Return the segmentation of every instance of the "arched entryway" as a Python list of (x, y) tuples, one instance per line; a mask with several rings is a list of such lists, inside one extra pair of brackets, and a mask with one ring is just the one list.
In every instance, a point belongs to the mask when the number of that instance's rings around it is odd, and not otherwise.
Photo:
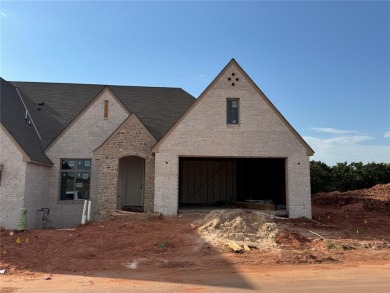
[(144, 201), (145, 179), (145, 159), (141, 157), (135, 156), (130, 156), (119, 159), (118, 194), (118, 209), (134, 211), (144, 211)]

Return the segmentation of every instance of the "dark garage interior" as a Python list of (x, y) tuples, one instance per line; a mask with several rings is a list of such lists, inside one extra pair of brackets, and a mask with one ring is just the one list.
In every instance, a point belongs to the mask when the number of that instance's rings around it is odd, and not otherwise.
[(286, 205), (285, 170), (285, 159), (275, 158), (195, 158), (181, 157), (179, 163), (179, 207), (208, 206), (227, 206), (245, 202), (271, 202), (275, 205)]

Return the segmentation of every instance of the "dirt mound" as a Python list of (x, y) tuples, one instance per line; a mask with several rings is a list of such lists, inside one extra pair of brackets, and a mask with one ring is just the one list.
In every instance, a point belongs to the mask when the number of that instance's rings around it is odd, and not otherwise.
[(353, 204), (349, 204), (341, 207), (341, 210), (347, 213), (351, 214), (351, 213), (355, 214), (360, 213), (363, 211), (364, 211), (364, 206), (362, 202), (360, 202)]
[(156, 212), (150, 213), (152, 212), (133, 212), (117, 210), (113, 210), (115, 211), (111, 211), (101, 212), (100, 217), (100, 221), (103, 222), (107, 221), (112, 222), (119, 222), (123, 223), (126, 222), (138, 221), (153, 220), (161, 219), (161, 214)]
[(327, 206), (345, 206), (349, 205), (353, 209), (360, 208), (358, 204), (362, 205), (363, 209), (367, 211), (375, 211), (379, 212), (390, 213), (390, 184), (380, 184), (371, 188), (344, 192), (338, 192), (338, 191), (326, 193), (317, 193), (312, 195), (312, 202), (314, 205)]
[(311, 240), (298, 233), (292, 232), (287, 232), (283, 231), (285, 232), (278, 233), (275, 240), (277, 244), (281, 245), (284, 247), (292, 248), (297, 249), (301, 249), (308, 245), (311, 241)]
[[(129, 277), (130, 270), (142, 270), (141, 272), (158, 272), (163, 278), (181, 271), (218, 270), (222, 267), (233, 269), (238, 266), (252, 266), (256, 269), (263, 265), (277, 264), (344, 262), (359, 265), (363, 262), (390, 262), (390, 214), (367, 212), (346, 214), (341, 208), (326, 206), (313, 206), (313, 221), (305, 219), (270, 219), (268, 215), (257, 212), (231, 210), (219, 211), (209, 214), (206, 218), (198, 213), (175, 216), (142, 215), (138, 213), (114, 212), (105, 221), (98, 221), (70, 229), (32, 230), (21, 232), (5, 230), (0, 232), (0, 269), (6, 269), (6, 275), (18, 271), (23, 272), (23, 278), (30, 279), (31, 274), (44, 275), (55, 274), (87, 275), (91, 272), (114, 271)], [(242, 253), (234, 253), (218, 236), (236, 239), (259, 240), (252, 244), (260, 248)], [(202, 217), (197, 232), (196, 225), (191, 230), (191, 224)], [(324, 237), (326, 242), (308, 231), (313, 231)], [(211, 244), (207, 239), (219, 240)], [(278, 229), (281, 234), (276, 233)]]
[(198, 222), (199, 226), (198, 231), (207, 239), (213, 242), (217, 241), (231, 240), (253, 244), (261, 244), (262, 246), (273, 245), (276, 235), (278, 231), (276, 225), (269, 215), (256, 211), (250, 212), (239, 209), (233, 210), (215, 210), (211, 212), (202, 220)]

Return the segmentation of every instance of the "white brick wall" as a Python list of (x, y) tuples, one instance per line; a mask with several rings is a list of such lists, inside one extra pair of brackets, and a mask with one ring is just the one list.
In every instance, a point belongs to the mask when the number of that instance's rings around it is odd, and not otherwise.
[(18, 214), (18, 210), (24, 207), (24, 196), (26, 173), (26, 164), (23, 160), (23, 157), (21, 153), (0, 126), (0, 162), (3, 166), (3, 171), (1, 175), (0, 196), (0, 225), (8, 229), (15, 229), (17, 226)]
[[(295, 217), (302, 216), (311, 217), (309, 163), (305, 148), (269, 106), (261, 96), (235, 67), (231, 66), (206, 94), (203, 98), (160, 145), (155, 157), (156, 164), (155, 181), (155, 210), (167, 214), (176, 214), (178, 202), (178, 164), (179, 156), (232, 157), (287, 158), (287, 203), (290, 216)], [(239, 125), (226, 125), (226, 102), (226, 98), (240, 98)], [(230, 84), (234, 81), (228, 81), (228, 77), (234, 72), (235, 87)]]
[(311, 208), (311, 200), (310, 177), (310, 165), (308, 156), (292, 154), (288, 159), (287, 166), (287, 172), (288, 177), (287, 188), (287, 207), (289, 211), (289, 217), (294, 218), (300, 217), (304, 217), (311, 218), (312, 213)]
[[(63, 227), (75, 225), (80, 223), (83, 205), (83, 201), (59, 201), (60, 190), (60, 162), (61, 158), (93, 158), (92, 151), (102, 144), (112, 133), (128, 116), (128, 114), (112, 95), (109, 90), (104, 90), (99, 97), (75, 123), (56, 142), (48, 151), (47, 154), (54, 164), (50, 171), (49, 178), (49, 199), (48, 203), (50, 210), (50, 216), (51, 224), (56, 227)], [(97, 202), (97, 176), (96, 163), (92, 161), (91, 183), (90, 198), (92, 201), (93, 212), (96, 210)], [(109, 100), (109, 114), (108, 119), (104, 119), (104, 100)]]
[(169, 215), (173, 215), (177, 214), (178, 204), (178, 181), (179, 177), (178, 172), (179, 167), (178, 163), (178, 154), (172, 153), (162, 153), (156, 153), (155, 158), (155, 183), (154, 206), (154, 210), (161, 213)]
[(26, 173), (25, 190), (25, 207), (27, 210), (27, 229), (41, 229), (42, 225), (42, 220), (43, 212), (39, 212), (36, 210), (43, 208), (48, 208), (48, 178), (51, 167), (35, 164), (27, 163)]

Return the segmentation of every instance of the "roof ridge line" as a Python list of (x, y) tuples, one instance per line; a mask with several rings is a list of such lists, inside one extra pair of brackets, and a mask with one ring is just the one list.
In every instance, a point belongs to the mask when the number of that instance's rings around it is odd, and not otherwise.
[(130, 87), (149, 88), (155, 88), (162, 89), (160, 88), (173, 89), (177, 89), (184, 90), (183, 88), (179, 87), (160, 86), (134, 85), (113, 84), (103, 84), (87, 83), (59, 82), (52, 82), (32, 81), (7, 81), (10, 83), (26, 83), (45, 84), (52, 84), (71, 85), (84, 85), (88, 86), (117, 87)]

